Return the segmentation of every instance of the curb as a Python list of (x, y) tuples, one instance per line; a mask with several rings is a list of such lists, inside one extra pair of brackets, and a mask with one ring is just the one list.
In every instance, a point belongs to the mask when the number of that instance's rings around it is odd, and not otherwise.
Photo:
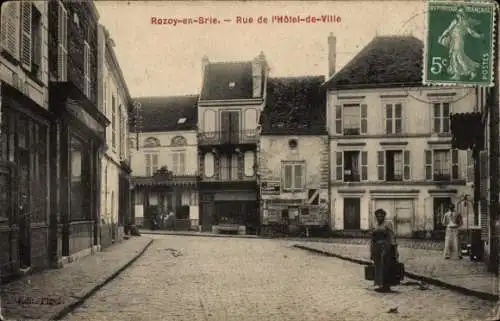
[(139, 251), (136, 255), (121, 267), (100, 279), (96, 284), (92, 285), (87, 288), (82, 290), (76, 295), (74, 295), (70, 301), (62, 306), (59, 310), (51, 314), (48, 318), (48, 320), (60, 320), (83, 303), (87, 299), (104, 286), (115, 278), (122, 272), (136, 261), (140, 257), (141, 257), (153, 242), (155, 240), (150, 239), (143, 249)]
[(203, 234), (183, 233), (179, 233), (159, 232), (160, 233), (150, 232), (151, 233), (141, 231), (141, 235), (159, 235), (180, 236), (185, 236), (202, 237), (223, 238), (234, 238), (255, 239), (260, 239), (260, 237), (247, 235), (242, 235), (220, 234)]
[[(409, 278), (425, 282), (426, 283), (444, 288), (466, 295), (476, 297), (485, 300), (493, 302), (497, 302), (499, 299), (498, 295), (495, 295), (491, 293), (473, 290), (441, 281), (441, 280), (425, 276), (409, 271), (405, 271), (405, 276)], [(293, 247), (322, 255), (336, 258), (351, 262), (362, 265), (368, 265), (372, 263), (367, 260), (353, 258), (333, 253), (296, 244)]]

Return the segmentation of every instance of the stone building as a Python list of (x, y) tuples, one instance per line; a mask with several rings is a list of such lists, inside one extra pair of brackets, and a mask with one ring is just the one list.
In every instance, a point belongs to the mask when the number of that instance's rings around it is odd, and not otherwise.
[(266, 234), (277, 228), (288, 233), (304, 230), (308, 233), (309, 229), (328, 228), (330, 220), (329, 211), (329, 142), (326, 127), (326, 95), (321, 85), (324, 81), (324, 76), (312, 77), (268, 78), (266, 104), (260, 119), (261, 129), (258, 151), (258, 166), (260, 193), (260, 210), (263, 233)]

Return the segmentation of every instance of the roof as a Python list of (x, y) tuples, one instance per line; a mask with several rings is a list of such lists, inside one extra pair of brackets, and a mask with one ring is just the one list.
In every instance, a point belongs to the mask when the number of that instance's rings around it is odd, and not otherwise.
[(332, 77), (325, 84), (328, 89), (343, 88), (345, 89), (354, 88), (393, 87), (398, 86), (422, 86), (423, 46), (422, 41), (412, 36), (380, 36), (375, 38), (356, 55), (351, 61)]
[(269, 78), (267, 84), (266, 104), (262, 113), (260, 123), (262, 127), (261, 132), (262, 135), (285, 134), (326, 134), (326, 94), (324, 88), (321, 87), (325, 80), (324, 76), (304, 76), (302, 77)]
[[(243, 99), (253, 99), (252, 62), (248, 61), (249, 62), (225, 62), (209, 63), (204, 67), (203, 86), (201, 93), (201, 100), (220, 100)], [(233, 86), (229, 85), (234, 82)]]
[[(140, 115), (140, 132), (146, 132), (177, 131), (182, 130), (195, 130), (197, 126), (197, 107), (198, 95), (187, 95), (183, 96), (155, 97), (144, 97), (134, 98), (141, 104)], [(182, 118), (187, 118), (183, 123), (178, 121)], [(135, 133), (135, 129), (131, 125), (130, 131)]]

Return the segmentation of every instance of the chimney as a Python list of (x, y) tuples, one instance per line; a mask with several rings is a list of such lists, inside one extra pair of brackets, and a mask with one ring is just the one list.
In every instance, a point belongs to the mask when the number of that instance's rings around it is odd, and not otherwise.
[(263, 79), (262, 79), (264, 75), (264, 68), (266, 68), (266, 61), (264, 53), (261, 51), (259, 55), (252, 61), (253, 91), (253, 96), (254, 98), (261, 97), (262, 95)]
[(205, 66), (209, 64), (209, 60), (207, 55), (204, 55), (202, 59), (202, 72), (204, 72)]
[(328, 39), (328, 65), (329, 71), (328, 76), (330, 77), (334, 75), (336, 70), (335, 71), (336, 65), (336, 37), (332, 34), (334, 33), (330, 33)]

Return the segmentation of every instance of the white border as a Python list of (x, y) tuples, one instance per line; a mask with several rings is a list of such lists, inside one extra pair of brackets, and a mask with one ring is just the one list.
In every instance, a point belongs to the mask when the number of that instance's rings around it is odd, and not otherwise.
[[(435, 1), (427, 1), (425, 13), (424, 40), (423, 56), (422, 77), (422, 84), (425, 86), (439, 86), (444, 87), (451, 86), (474, 87), (490, 88), (494, 86), (494, 82), (495, 76), (498, 70), (494, 70), (494, 61), (496, 53), (495, 33), (497, 29), (496, 26), (496, 19), (495, 10), (498, 10), (498, 5), (496, 2), (484, 1), (442, 1), (439, 0)], [(428, 57), (427, 57), (429, 16), (430, 6), (438, 3), (446, 5), (458, 6), (462, 5), (467, 6), (477, 4), (481, 6), (492, 7), (492, 37), (491, 42), (492, 46), (491, 51), (492, 56), (490, 69), (492, 72), (491, 82), (487, 85), (479, 85), (475, 83), (458, 83), (450, 81), (449, 82), (433, 81), (427, 81), (427, 71)]]

